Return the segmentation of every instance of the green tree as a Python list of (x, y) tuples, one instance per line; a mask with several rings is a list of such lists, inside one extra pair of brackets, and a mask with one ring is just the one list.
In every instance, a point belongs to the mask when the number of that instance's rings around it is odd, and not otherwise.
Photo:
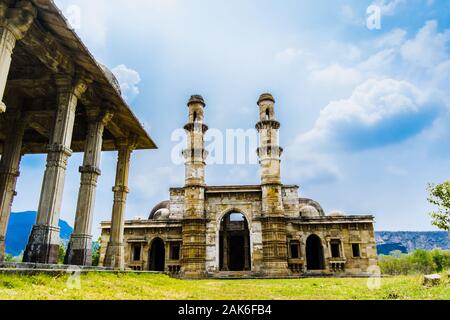
[(433, 225), (443, 230), (450, 231), (450, 181), (447, 181), (439, 185), (431, 184), (428, 187), (429, 196), (428, 201), (433, 205), (437, 206), (437, 211), (430, 214), (433, 220)]
[(66, 253), (66, 249), (64, 245), (64, 244), (61, 243), (59, 247), (58, 264), (64, 264), (65, 257)]
[(14, 258), (13, 255), (9, 254), (5, 254), (4, 259), (5, 262), (14, 262)]
[(99, 266), (100, 254), (101, 245), (100, 247), (101, 241), (101, 237), (99, 237), (98, 240), (93, 242), (92, 247), (92, 265), (95, 266)]

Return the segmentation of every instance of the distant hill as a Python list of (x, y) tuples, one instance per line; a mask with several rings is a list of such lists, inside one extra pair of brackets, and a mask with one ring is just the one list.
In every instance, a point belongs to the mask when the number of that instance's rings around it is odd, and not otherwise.
[(383, 254), (387, 255), (393, 251), (398, 250), (404, 253), (410, 253), (418, 249), (431, 250), (438, 248), (445, 250), (450, 250), (450, 238), (448, 232), (376, 232), (376, 238), (378, 254)]
[[(37, 214), (35, 211), (27, 211), (29, 212), (11, 213), (9, 222), (6, 239), (6, 253), (15, 256), (19, 256), (25, 248), (27, 244), (28, 240), (32, 227), (35, 223)], [(64, 220), (59, 220), (59, 226), (61, 229), (60, 233), (61, 241), (66, 245), (70, 239), (71, 234), (73, 230), (71, 226)]]

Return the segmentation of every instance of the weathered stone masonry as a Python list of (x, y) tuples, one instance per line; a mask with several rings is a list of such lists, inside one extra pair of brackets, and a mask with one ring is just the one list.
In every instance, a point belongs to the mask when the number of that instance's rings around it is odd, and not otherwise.
[[(24, 262), (55, 264), (58, 259), (60, 242), (59, 235), (59, 221), (67, 164), (73, 152), (84, 152), (83, 164), (80, 168), (80, 187), (75, 215), (75, 229), (70, 241), (65, 261), (69, 264), (89, 266), (91, 262), (93, 213), (96, 184), (101, 172), (100, 157), (102, 151), (118, 151), (119, 156), (117, 181), (114, 191), (113, 220), (119, 224), (115, 228), (120, 242), (126, 205), (127, 181), (131, 152), (135, 150), (154, 149), (156, 146), (123, 99), (117, 80), (107, 68), (96, 62), (52, 1), (48, 0), (0, 0), (0, 7), (0, 231), (0, 263), (4, 260), (6, 234), (13, 199), (16, 195), (15, 187), (19, 173), (20, 160), (24, 154), (47, 154), (47, 161), (39, 201), (37, 220), (32, 230), (24, 255)], [(123, 254), (114, 254), (116, 262), (113, 267), (123, 267)]]
[[(325, 274), (332, 275), (369, 275), (371, 267), (377, 266), (373, 216), (349, 216), (337, 211), (326, 215), (320, 204), (313, 200), (299, 197), (299, 186), (282, 185), (280, 170), (282, 150), (278, 142), (280, 125), (275, 116), (275, 99), (269, 94), (263, 94), (258, 101), (259, 121), (256, 126), (260, 136), (260, 144), (257, 151), (261, 168), (261, 185), (209, 186), (205, 184), (205, 161), (207, 156), (204, 146), (204, 134), (208, 128), (204, 122), (205, 101), (199, 96), (192, 96), (188, 103), (189, 108), (188, 123), (185, 127), (188, 138), (187, 147), (183, 153), (186, 160), (186, 181), (184, 187), (170, 189), (170, 200), (162, 202), (154, 207), (147, 220), (135, 220), (125, 221), (123, 244), (126, 269), (164, 271), (186, 278), (199, 278), (211, 276), (232, 276), (279, 277)], [(111, 236), (111, 222), (103, 222), (102, 227), (102, 238), (101, 261), (105, 259), (105, 247)]]

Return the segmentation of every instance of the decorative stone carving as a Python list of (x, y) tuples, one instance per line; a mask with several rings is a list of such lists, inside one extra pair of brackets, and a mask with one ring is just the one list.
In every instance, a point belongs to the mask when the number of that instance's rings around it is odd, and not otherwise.
[(3, 102), (3, 97), (6, 86), (7, 80), (12, 59), (12, 54), (17, 40), (22, 39), (32, 24), (37, 14), (36, 10), (30, 1), (19, 1), (14, 8), (9, 8), (7, 4), (3, 2), (0, 5), (0, 113), (5, 112), (6, 106)]

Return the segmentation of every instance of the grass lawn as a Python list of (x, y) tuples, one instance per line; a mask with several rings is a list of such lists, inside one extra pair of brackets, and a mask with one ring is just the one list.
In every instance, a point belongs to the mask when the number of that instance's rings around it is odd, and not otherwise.
[(45, 275), (25, 276), (0, 274), (0, 300), (11, 299), (46, 299), (59, 300), (63, 299), (116, 300), (137, 300), (141, 299), (150, 300), (161, 299), (214, 300), (218, 299), (231, 300), (260, 300), (283, 299), (305, 300), (310, 299), (330, 300), (378, 299), (431, 299), (450, 300), (450, 284), (446, 275), (443, 276), (443, 283), (439, 286), (431, 288), (422, 287), (422, 276), (403, 276), (381, 279), (381, 289), (369, 290), (367, 284), (368, 279), (329, 279), (263, 280), (202, 280), (198, 281), (178, 280), (163, 275), (145, 274), (115, 274), (92, 273), (81, 276), (78, 289), (67, 275), (55, 277)]

